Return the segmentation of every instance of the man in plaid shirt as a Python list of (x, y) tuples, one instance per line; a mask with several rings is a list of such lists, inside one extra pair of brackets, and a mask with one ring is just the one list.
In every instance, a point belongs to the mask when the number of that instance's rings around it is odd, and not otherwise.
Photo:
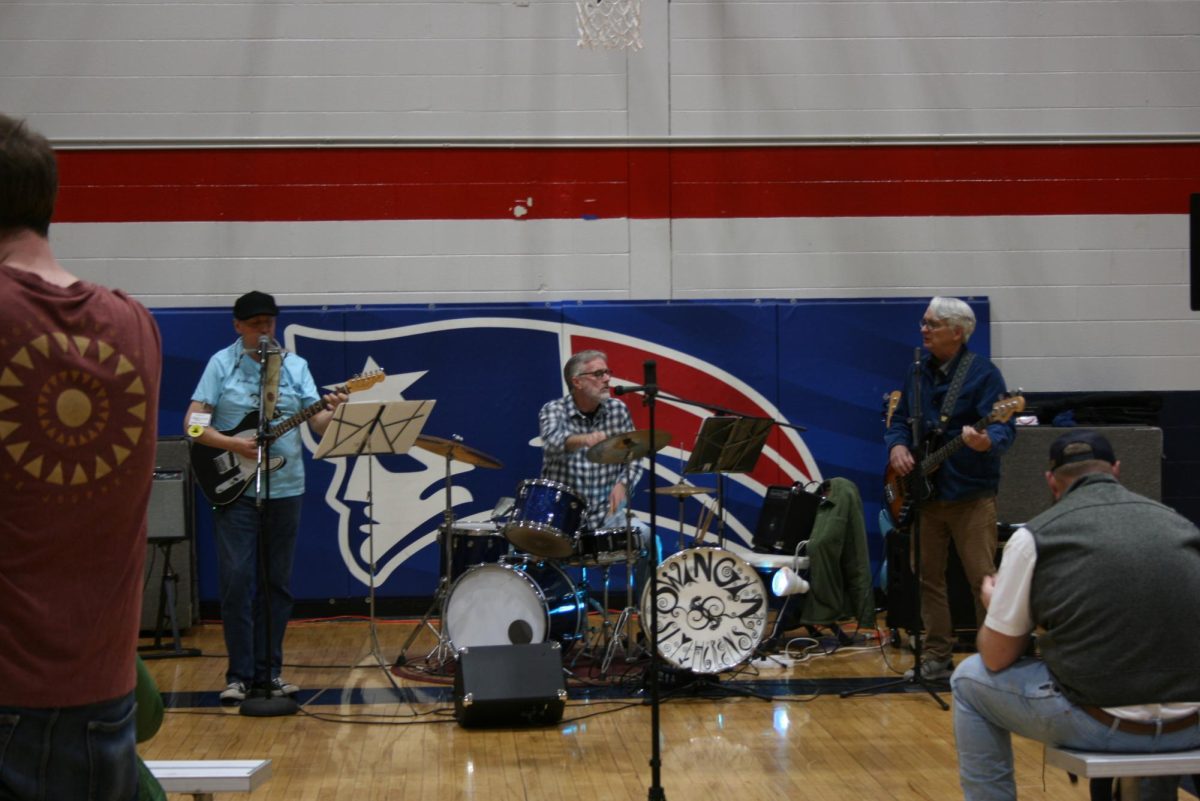
[(643, 471), (640, 463), (630, 465), (627, 477), (625, 465), (596, 463), (587, 458), (588, 449), (611, 436), (629, 432), (634, 428), (630, 414), (624, 403), (610, 396), (611, 372), (608, 368), (606, 354), (597, 350), (585, 350), (572, 355), (566, 363), (563, 372), (570, 394), (544, 404), (539, 415), (541, 438), (544, 444), (542, 478), (568, 485), (583, 496), (587, 505), (584, 529), (620, 528), (625, 526), (624, 510), (632, 487), (637, 485)]

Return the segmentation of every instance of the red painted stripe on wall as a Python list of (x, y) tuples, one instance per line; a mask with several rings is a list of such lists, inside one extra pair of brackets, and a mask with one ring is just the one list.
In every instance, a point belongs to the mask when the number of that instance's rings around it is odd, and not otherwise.
[(1063, 214), (1186, 214), (1189, 194), (1200, 191), (1200, 144), (1001, 145), (678, 148), (445, 148), (389, 149), (315, 148), (198, 150), (60, 151), (61, 190), (56, 222), (641, 218), (1028, 215)]

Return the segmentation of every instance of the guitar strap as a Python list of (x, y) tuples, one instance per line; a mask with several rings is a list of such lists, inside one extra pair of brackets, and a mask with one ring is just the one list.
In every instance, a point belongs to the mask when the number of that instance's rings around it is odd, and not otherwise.
[(953, 376), (939, 413), (939, 421), (943, 429), (952, 414), (954, 406), (960, 394), (965, 381), (968, 370), (975, 356), (973, 352), (967, 351), (963, 355)]
[(265, 387), (264, 410), (268, 421), (274, 418), (276, 404), (278, 400), (278, 391), (283, 354), (279, 352), (267, 354), (265, 368), (266, 372)]

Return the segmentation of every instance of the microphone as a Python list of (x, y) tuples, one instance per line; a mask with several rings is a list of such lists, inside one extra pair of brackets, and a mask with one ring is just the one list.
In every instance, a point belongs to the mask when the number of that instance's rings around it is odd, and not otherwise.
[(647, 360), (643, 363), (644, 371), (644, 381), (643, 385), (638, 385), (618, 386), (613, 389), (613, 394), (617, 396), (632, 393), (643, 392), (649, 394), (656, 394), (658, 390), (656, 372), (656, 360)]

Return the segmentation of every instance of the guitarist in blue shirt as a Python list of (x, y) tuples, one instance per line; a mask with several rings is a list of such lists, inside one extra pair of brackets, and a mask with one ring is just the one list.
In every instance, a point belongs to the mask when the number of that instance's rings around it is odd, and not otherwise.
[(257, 583), (257, 538), (260, 520), (254, 483), (257, 454), (256, 434), (260, 381), (260, 345), (266, 345), (268, 363), (278, 363), (277, 379), (268, 381), (267, 398), (274, 406), (274, 418), (305, 419), (319, 436), (330, 422), (333, 409), (347, 398), (342, 392), (319, 396), (305, 359), (281, 350), (275, 340), (275, 325), (279, 310), (272, 295), (253, 290), (237, 299), (233, 309), (237, 340), (211, 357), (193, 395), (184, 426), (193, 438), (192, 459), (197, 478), (214, 506), (214, 529), (218, 559), (220, 599), (224, 634), (229, 660), (222, 703), (242, 702), (250, 691), (271, 685), (273, 693), (294, 695), (299, 689), (281, 678), (282, 642), (292, 606), (290, 581), (304, 487), (302, 444), (297, 429), (273, 438), (270, 445), (271, 467), (264, 533), (268, 556), (267, 572), (270, 597), (270, 655), (264, 653), (264, 611), (253, 591)]
[(934, 297), (920, 323), (923, 349), (919, 372), (925, 442), (914, 444), (910, 418), (919, 412), (911, 409), (914, 377), (911, 370), (904, 383), (904, 391), (884, 437), (889, 453), (887, 492), (894, 516), (905, 517), (903, 509), (913, 502), (920, 504), (921, 597), (922, 619), (926, 633), (922, 678), (929, 680), (947, 679), (952, 671), (952, 624), (946, 589), (946, 571), (950, 541), (954, 543), (976, 601), (977, 623), (984, 619), (979, 594), (984, 577), (994, 573), (997, 536), (996, 496), (1000, 477), (1000, 459), (1016, 435), (1010, 416), (1024, 406), (1022, 399), (1006, 400), (1006, 384), (999, 370), (989, 359), (968, 349), (967, 343), (975, 327), (975, 316), (969, 305), (958, 298)]

